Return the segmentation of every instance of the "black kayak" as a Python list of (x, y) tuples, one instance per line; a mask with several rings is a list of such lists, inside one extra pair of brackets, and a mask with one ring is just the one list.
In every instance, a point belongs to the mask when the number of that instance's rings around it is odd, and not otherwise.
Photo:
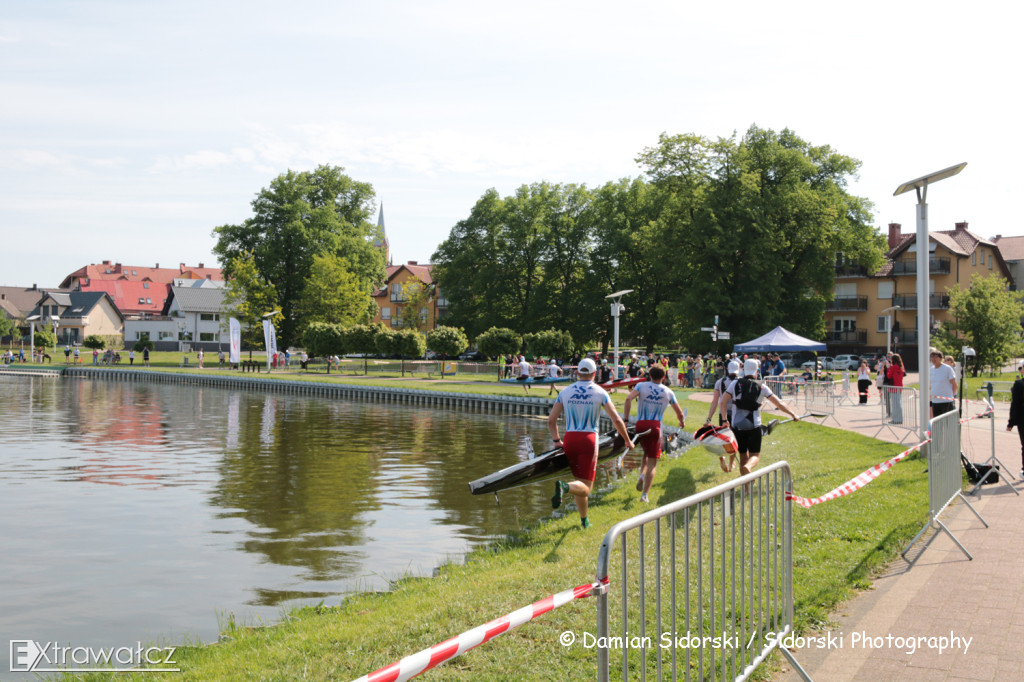
[[(568, 458), (560, 446), (544, 452), (529, 460), (521, 462), (478, 479), (469, 483), (471, 493), (475, 495), (501, 491), (529, 484), (547, 481), (565, 475), (569, 470)], [(626, 452), (625, 441), (617, 431), (613, 430), (600, 436), (598, 442), (598, 462), (617, 457)], [(646, 431), (633, 435), (631, 430), (631, 437), (635, 441), (651, 432)]]

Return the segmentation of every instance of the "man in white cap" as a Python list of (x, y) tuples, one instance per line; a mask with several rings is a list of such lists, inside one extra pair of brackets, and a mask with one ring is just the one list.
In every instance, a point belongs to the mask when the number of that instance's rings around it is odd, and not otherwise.
[(749, 474), (758, 463), (761, 450), (762, 433), (761, 428), (761, 407), (766, 399), (787, 414), (795, 421), (799, 421), (799, 416), (777, 398), (768, 387), (763, 385), (756, 380), (760, 364), (753, 358), (745, 360), (744, 368), (744, 376), (732, 384), (725, 392), (722, 399), (724, 410), (728, 411), (730, 403), (733, 407), (732, 413), (724, 423), (731, 428), (736, 439), (740, 464), (740, 475)]
[(522, 354), (519, 358), (518, 367), (518, 372), (517, 381), (523, 382), (524, 390), (528, 392), (532, 373), (532, 366)]
[[(725, 411), (724, 406), (721, 401), (722, 397), (731, 385), (737, 380), (740, 367), (739, 362), (735, 360), (729, 360), (727, 367), (727, 374), (715, 382), (712, 400), (705, 424), (710, 425), (716, 409), (720, 409), (719, 420), (719, 427), (728, 421), (725, 417)], [(730, 455), (729, 462), (723, 454), (720, 458), (720, 467), (725, 472), (731, 472), (735, 461), (735, 455)]]
[[(598, 450), (597, 435), (601, 409), (607, 413), (619, 434), (623, 437), (627, 450), (634, 447), (625, 423), (616, 410), (607, 392), (595, 384), (596, 365), (593, 360), (586, 358), (580, 361), (577, 370), (579, 380), (560, 391), (548, 418), (548, 425), (554, 444), (562, 447), (568, 458), (574, 480), (568, 484), (557, 480), (551, 506), (556, 509), (561, 506), (563, 495), (568, 492), (575, 497), (583, 529), (591, 526), (588, 517), (588, 498), (595, 478)], [(566, 423), (564, 437), (560, 437), (558, 431), (558, 419), (564, 411)]]

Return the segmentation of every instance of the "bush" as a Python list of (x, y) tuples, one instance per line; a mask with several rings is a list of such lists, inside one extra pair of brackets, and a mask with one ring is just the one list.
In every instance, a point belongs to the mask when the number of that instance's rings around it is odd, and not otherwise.
[(100, 350), (104, 350), (106, 347), (106, 341), (103, 337), (96, 335), (91, 335), (84, 338), (83, 345), (88, 348)]
[(45, 329), (40, 329), (34, 332), (34, 342), (37, 347), (48, 348), (54, 347), (56, 343), (56, 338), (52, 331)]
[(522, 346), (522, 337), (512, 330), (507, 328), (492, 327), (475, 338), (477, 347), (482, 353), (491, 357), (507, 354), (517, 354)]
[(440, 326), (427, 333), (427, 346), (436, 352), (449, 357), (454, 357), (465, 351), (468, 346), (468, 340), (464, 332), (461, 328), (457, 328), (444, 326)]
[(147, 338), (136, 341), (131, 350), (138, 352), (142, 352), (148, 348), (151, 352), (154, 347), (154, 342)]

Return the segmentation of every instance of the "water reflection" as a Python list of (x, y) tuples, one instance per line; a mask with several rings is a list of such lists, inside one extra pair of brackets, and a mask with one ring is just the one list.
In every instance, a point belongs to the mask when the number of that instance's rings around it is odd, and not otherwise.
[[(390, 580), (409, 573), (429, 575), (438, 562), (550, 513), (548, 487), (527, 487), (504, 493), (499, 507), (491, 496), (470, 496), (466, 482), (530, 456), (532, 439), (547, 443), (543, 419), (478, 415), (446, 410), (231, 391), (222, 389), (3, 376), (0, 387), (0, 514), (19, 521), (0, 530), (7, 551), (0, 560), (0, 574), (12, 577), (0, 590), (0, 628), (14, 636), (108, 645), (183, 632), (208, 639), (216, 635), (216, 612), (252, 613), (265, 621), (278, 619), (277, 605), (299, 599), (317, 601), (354, 590), (385, 589)], [(73, 597), (53, 586), (76, 586)]]

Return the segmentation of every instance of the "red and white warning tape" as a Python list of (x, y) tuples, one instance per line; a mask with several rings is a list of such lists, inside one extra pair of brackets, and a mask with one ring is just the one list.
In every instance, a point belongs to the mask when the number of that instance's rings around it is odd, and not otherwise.
[(847, 495), (862, 488), (883, 473), (902, 460), (911, 453), (919, 449), (930, 440), (930, 433), (929, 438), (913, 446), (897, 455), (891, 459), (876, 465), (863, 472), (857, 476), (822, 496), (814, 499), (803, 498), (786, 491), (785, 499), (806, 508)]
[(575, 600), (602, 593), (607, 587), (607, 578), (603, 582), (581, 585), (550, 596), (435, 645), (362, 677), (353, 682), (403, 682), (486, 642), (537, 617)]

